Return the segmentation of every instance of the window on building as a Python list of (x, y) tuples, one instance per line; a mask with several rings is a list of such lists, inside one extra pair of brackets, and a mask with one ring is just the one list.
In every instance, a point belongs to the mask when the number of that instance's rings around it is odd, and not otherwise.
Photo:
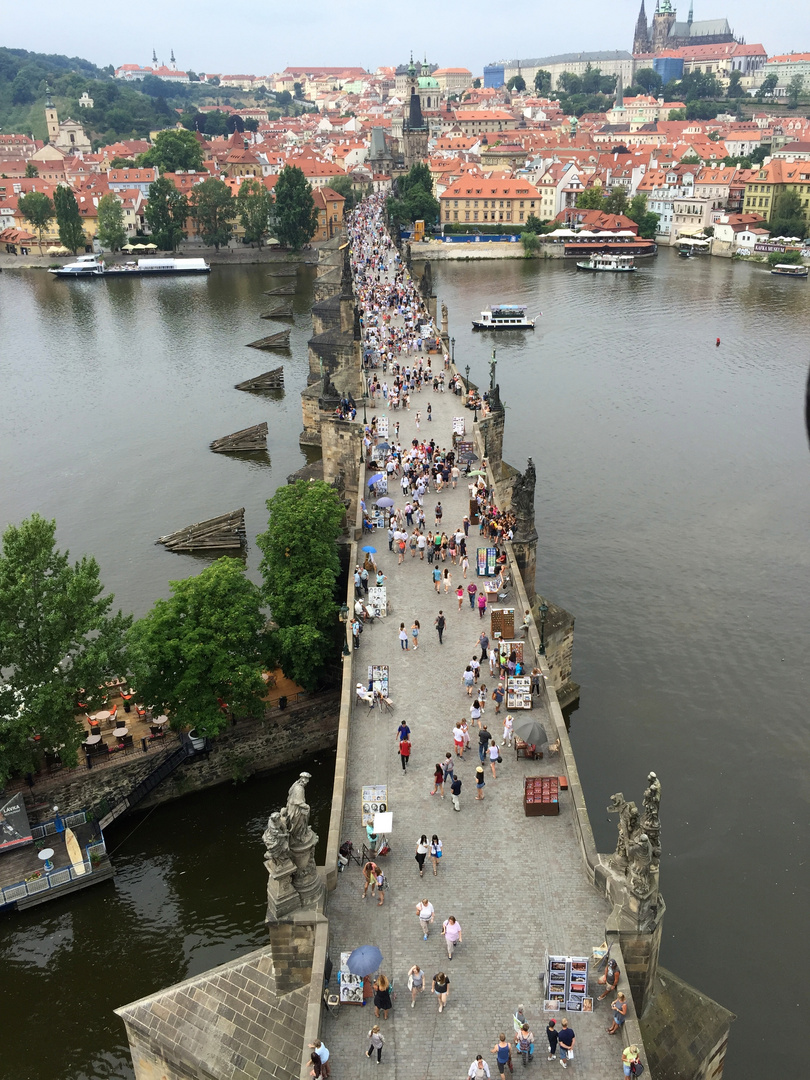
[(465, 211), (465, 221), (469, 221), (470, 219), (470, 213), (469, 211)]
[[(507, 211), (506, 214), (506, 219), (507, 221), (511, 221), (511, 211)], [(521, 220), (522, 218), (522, 213), (521, 215)]]
[(474, 221), (478, 221), (479, 219), (479, 214), (478, 210), (473, 212), (474, 216)]
[(458, 221), (458, 211), (454, 211), (453, 214), (453, 219), (454, 221)]
[(519, 220), (522, 222), (524, 219), (524, 213), (525, 212), (521, 211), (519, 213)]

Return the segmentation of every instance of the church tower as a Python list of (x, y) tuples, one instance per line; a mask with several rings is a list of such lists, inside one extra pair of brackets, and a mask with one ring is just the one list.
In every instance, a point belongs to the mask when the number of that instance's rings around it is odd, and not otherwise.
[(172, 70), (177, 70), (176, 66), (176, 62), (174, 53), (172, 48), (171, 53), (170, 62), (170, 66)]
[(652, 41), (652, 51), (658, 53), (669, 47), (669, 34), (676, 20), (676, 11), (670, 0), (658, 0), (653, 18)]
[(55, 105), (51, 99), (50, 89), (46, 85), (46, 95), (45, 114), (48, 138), (50, 144), (55, 144), (60, 132), (58, 117)]
[(651, 49), (650, 37), (645, 8), (644, 0), (641, 0), (641, 5), (635, 31), (632, 51), (634, 55), (649, 53)]

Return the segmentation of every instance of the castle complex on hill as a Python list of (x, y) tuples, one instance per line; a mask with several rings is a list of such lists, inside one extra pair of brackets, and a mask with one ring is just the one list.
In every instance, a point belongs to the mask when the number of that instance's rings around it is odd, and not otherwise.
[(652, 26), (648, 26), (644, 2), (641, 0), (641, 6), (635, 30), (632, 52), (636, 54), (660, 53), (664, 51), (686, 46), (710, 45), (732, 43), (737, 41), (726, 18), (694, 22), (691, 2), (687, 22), (678, 22), (676, 9), (669, 0), (657, 0)]

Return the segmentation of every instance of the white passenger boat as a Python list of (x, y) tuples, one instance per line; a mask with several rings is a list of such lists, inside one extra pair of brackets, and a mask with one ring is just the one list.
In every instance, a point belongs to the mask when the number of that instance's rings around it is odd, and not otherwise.
[(202, 274), (210, 272), (210, 266), (203, 258), (141, 258), (135, 261), (107, 266), (101, 256), (93, 254), (80, 256), (75, 261), (50, 270), (55, 276), (68, 278), (87, 277), (117, 277), (130, 275), (151, 276), (162, 276), (172, 274)]
[(585, 262), (577, 262), (577, 268), (588, 271), (620, 273), (635, 272), (634, 256), (606, 253), (595, 253)]
[(808, 267), (800, 264), (777, 264), (771, 268), (771, 274), (802, 279), (807, 279), (808, 275)]
[(489, 310), (483, 311), (479, 320), (472, 320), (473, 330), (501, 330), (534, 329), (535, 321), (525, 317), (526, 307), (521, 305), (498, 304), (490, 306)]

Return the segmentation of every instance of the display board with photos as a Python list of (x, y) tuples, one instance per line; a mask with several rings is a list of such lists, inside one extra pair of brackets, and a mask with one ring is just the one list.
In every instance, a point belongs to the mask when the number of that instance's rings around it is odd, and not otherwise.
[(339, 995), (341, 1004), (352, 1004), (363, 1005), (364, 982), (363, 977), (351, 973), (348, 968), (348, 960), (350, 951), (341, 952), (339, 973), (340, 979)]
[(376, 427), (377, 435), (383, 439), (387, 439), (389, 434), (389, 420), (387, 416), (383, 415), (378, 417), (377, 416)]
[(362, 787), (362, 825), (365, 827), (373, 824), (374, 818), (377, 813), (384, 813), (388, 811), (387, 785), (367, 785)]
[(370, 587), (367, 596), (366, 605), (372, 612), (375, 617), (387, 617), (387, 592), (386, 587)]
[(493, 639), (503, 639), (501, 638), (511, 639), (514, 634), (514, 620), (515, 608), (490, 608), (490, 632)]
[(478, 576), (494, 576), (497, 572), (497, 549), (493, 547), (482, 548), (482, 547), (477, 549), (476, 558), (476, 568)]
[(501, 638), (497, 643), (499, 654), (500, 663), (504, 666), (514, 651), (516, 662), (524, 665), (524, 640), (512, 640), (505, 638)]
[(547, 982), (545, 1000), (549, 1007), (546, 1011), (561, 1009), (573, 1012), (593, 1012), (593, 999), (588, 996), (588, 980), (589, 958), (581, 956), (548, 955), (546, 968)]
[(389, 691), (389, 669), (388, 665), (368, 665), (368, 679), (367, 688), (376, 693), (380, 693), (386, 698), (390, 696)]
[(461, 416), (462, 417), (454, 417), (452, 423), (452, 429), (453, 433), (462, 436), (465, 432), (465, 417)]
[(513, 676), (507, 678), (507, 709), (532, 709), (531, 683), (530, 677), (524, 676)]

